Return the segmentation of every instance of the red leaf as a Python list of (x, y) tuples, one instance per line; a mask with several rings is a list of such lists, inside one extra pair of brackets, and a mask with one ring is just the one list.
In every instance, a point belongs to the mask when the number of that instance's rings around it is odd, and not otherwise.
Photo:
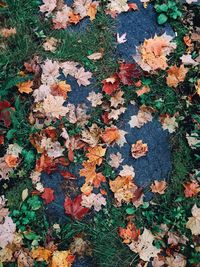
[(60, 174), (66, 179), (76, 179), (76, 177), (71, 173), (67, 171), (60, 171)]
[(0, 135), (0, 145), (4, 144), (4, 136), (2, 135)]
[(69, 161), (73, 162), (74, 160), (74, 153), (72, 149), (70, 147), (68, 150), (68, 157)]
[(87, 208), (82, 206), (81, 203), (82, 199), (82, 195), (78, 195), (74, 200), (68, 197), (65, 198), (64, 206), (66, 214), (70, 215), (73, 219), (81, 220), (88, 212), (90, 210)]
[(8, 128), (9, 127), (11, 123), (10, 116), (10, 111), (8, 110), (7, 109), (11, 107), (11, 104), (6, 100), (2, 101), (0, 103), (0, 121), (3, 121), (4, 125)]
[(126, 85), (131, 85), (133, 82), (133, 71), (134, 71), (136, 67), (135, 64), (123, 63), (120, 66), (119, 70), (120, 70), (118, 75), (119, 75), (120, 78), (122, 83)]
[(108, 119), (109, 112), (105, 111), (102, 115), (101, 117), (104, 123), (104, 124), (108, 125), (110, 121), (109, 117)]
[(52, 200), (53, 202), (55, 198), (54, 194), (54, 190), (50, 188), (44, 188), (44, 192), (41, 194), (41, 198), (45, 201), (45, 204), (48, 204), (52, 202)]
[(114, 75), (102, 81), (103, 85), (102, 92), (103, 90), (106, 94), (110, 95), (114, 92), (119, 89), (120, 82), (119, 78), (117, 74), (114, 74)]

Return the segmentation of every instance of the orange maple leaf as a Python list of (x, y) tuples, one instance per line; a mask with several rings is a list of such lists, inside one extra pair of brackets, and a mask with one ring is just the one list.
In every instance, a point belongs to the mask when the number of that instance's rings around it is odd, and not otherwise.
[(104, 156), (106, 152), (106, 148), (104, 148), (100, 146), (96, 146), (94, 147), (89, 147), (87, 154), (86, 152), (86, 157), (89, 159), (86, 161), (90, 162), (94, 162), (96, 165), (100, 165), (101, 164), (103, 160), (103, 156)]
[(92, 181), (96, 175), (96, 162), (90, 162), (84, 161), (82, 165), (84, 168), (79, 171), (80, 176), (82, 176), (86, 177), (86, 181)]
[(24, 93), (28, 94), (32, 92), (34, 90), (31, 88), (33, 84), (33, 81), (28, 80), (28, 81), (21, 83), (17, 84), (18, 90), (20, 93)]
[(76, 24), (79, 23), (79, 22), (81, 18), (82, 17), (78, 14), (74, 14), (73, 12), (71, 12), (68, 14), (69, 18), (69, 22), (72, 23)]
[(91, 21), (95, 19), (97, 11), (97, 5), (93, 3), (92, 2), (89, 6), (89, 8), (87, 10), (87, 14), (90, 18)]
[(126, 228), (119, 227), (119, 236), (124, 239), (123, 243), (127, 244), (133, 241), (137, 241), (140, 234), (140, 230), (136, 228), (136, 226), (131, 222), (128, 223)]
[(48, 262), (50, 258), (52, 255), (52, 251), (49, 250), (43, 247), (39, 247), (37, 248), (32, 250), (32, 258), (37, 260), (38, 261), (44, 261)]
[(173, 87), (176, 88), (180, 82), (183, 82), (188, 71), (188, 69), (184, 67), (183, 63), (180, 67), (178, 67), (175, 65), (170, 67), (167, 71), (168, 75), (166, 79), (167, 83), (167, 84), (169, 87)]
[(63, 96), (64, 99), (68, 98), (67, 97), (67, 93), (71, 91), (71, 87), (70, 85), (65, 82), (67, 81), (61, 81), (56, 84), (52, 85), (51, 90), (52, 95), (57, 96)]
[(118, 129), (114, 127), (110, 127), (112, 128), (108, 128), (102, 133), (101, 137), (104, 142), (110, 144), (119, 139), (120, 138), (120, 134)]
[(198, 181), (191, 181), (193, 182), (188, 182), (183, 185), (185, 189), (184, 192), (185, 197), (189, 198), (190, 197), (196, 196), (200, 191), (200, 187), (198, 183), (196, 182)]
[(155, 180), (154, 182), (150, 187), (153, 193), (164, 194), (167, 187), (167, 183), (165, 181), (161, 181)]

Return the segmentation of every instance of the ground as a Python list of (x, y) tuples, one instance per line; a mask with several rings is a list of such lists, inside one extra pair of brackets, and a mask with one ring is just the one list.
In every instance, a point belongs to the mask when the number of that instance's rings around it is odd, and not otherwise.
[(198, 225), (200, 220), (198, 204), (200, 188), (199, 181), (199, 81), (198, 77), (199, 49), (198, 1), (142, 1), (67, 1), (30, 1), (8, 0), (0, 4), (0, 11), (2, 15), (0, 31), (1, 56), (0, 127), (0, 143), (1, 147), (0, 170), (1, 193), (0, 202), (0, 266), (78, 266), (93, 267), (162, 266), (199, 266), (199, 233)]

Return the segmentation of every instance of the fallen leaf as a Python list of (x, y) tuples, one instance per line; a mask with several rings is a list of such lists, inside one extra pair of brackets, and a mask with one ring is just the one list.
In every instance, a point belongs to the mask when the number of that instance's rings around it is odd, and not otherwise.
[(153, 242), (155, 238), (150, 231), (145, 228), (142, 234), (138, 237), (138, 241), (133, 241), (129, 246), (130, 249), (134, 252), (139, 254), (141, 260), (149, 262), (151, 258), (156, 257), (157, 255), (160, 251), (160, 249), (157, 249), (153, 244)]
[(183, 63), (180, 67), (178, 67), (175, 65), (171, 67), (167, 70), (168, 75), (166, 79), (167, 83), (167, 84), (169, 87), (173, 87), (176, 88), (180, 82), (183, 82), (185, 78), (188, 71), (188, 69), (184, 67)]
[(89, 208), (90, 210), (93, 207), (96, 212), (97, 210), (97, 212), (101, 210), (103, 205), (104, 207), (106, 204), (106, 199), (102, 196), (103, 195), (99, 193), (97, 194), (91, 193), (91, 194), (87, 196), (88, 195), (83, 195), (81, 204), (85, 207)]
[(103, 160), (103, 158), (106, 152), (106, 148), (104, 148), (100, 146), (96, 146), (94, 147), (90, 147), (88, 148), (88, 152), (86, 153), (86, 157), (88, 158), (87, 162), (90, 163), (95, 163), (97, 165), (101, 165), (101, 164)]
[(52, 188), (46, 188), (48, 187), (44, 188), (44, 192), (41, 194), (41, 198), (45, 201), (45, 204), (48, 204), (55, 200), (54, 191)]
[(183, 185), (185, 189), (184, 192), (185, 197), (189, 198), (190, 197), (196, 196), (200, 191), (200, 187), (197, 181), (191, 181), (193, 182), (188, 182)]
[(114, 168), (118, 168), (122, 162), (123, 161), (121, 153), (117, 152), (116, 154), (112, 153), (111, 155), (110, 153), (110, 158), (109, 162), (108, 162), (110, 166)]
[(152, 183), (151, 187), (150, 185), (151, 190), (153, 193), (164, 194), (167, 187), (167, 185), (166, 181), (161, 181), (155, 180), (154, 183)]
[(33, 85), (33, 81), (29, 81), (31, 80), (21, 83), (17, 84), (18, 90), (20, 93), (24, 93), (29, 94), (34, 90), (31, 88)]
[(28, 196), (28, 188), (25, 188), (22, 192), (22, 201), (26, 201), (25, 200)]
[(11, 217), (7, 216), (6, 216), (3, 223), (1, 224), (0, 225), (0, 247), (4, 249), (5, 248), (7, 244), (12, 243), (12, 242), (14, 238), (14, 233), (16, 230), (16, 226)]
[(148, 147), (147, 144), (143, 143), (142, 140), (138, 140), (134, 145), (133, 143), (131, 148), (132, 158), (133, 156), (136, 160), (137, 159), (146, 155), (148, 151)]
[(67, 97), (68, 92), (72, 91), (71, 90), (71, 86), (70, 85), (65, 82), (67, 81), (61, 81), (59, 82), (58, 83), (51, 86), (51, 94), (54, 96), (62, 96), (65, 100)]
[(54, 52), (56, 49), (59, 41), (55, 38), (53, 37), (49, 37), (51, 38), (47, 38), (43, 44), (43, 47), (45, 51), (47, 51)]
[(119, 75), (115, 74), (114, 75), (102, 81), (103, 85), (102, 90), (103, 91), (107, 94), (110, 95), (112, 95), (112, 93), (118, 90), (120, 85), (120, 81), (118, 76)]
[(61, 96), (52, 96), (50, 93), (44, 100), (43, 104), (43, 108), (47, 116), (48, 116), (59, 119), (60, 117), (64, 116), (69, 112), (69, 108), (64, 106), (63, 105), (64, 101), (65, 103), (65, 99)]
[(117, 42), (118, 44), (122, 44), (126, 42), (127, 42), (126, 35), (128, 34), (125, 33), (120, 36), (118, 32), (117, 35)]
[(92, 105), (92, 107), (97, 107), (97, 106), (102, 104), (102, 100), (103, 96), (101, 93), (96, 93), (93, 91), (91, 92), (90, 92), (87, 98), (91, 103)]
[(90, 18), (91, 21), (95, 19), (97, 11), (98, 3), (99, 2), (93, 2), (91, 3), (90, 3), (89, 7), (87, 9), (87, 14)]
[(193, 235), (199, 235), (200, 233), (200, 208), (198, 208), (196, 204), (192, 207), (191, 213), (192, 211), (192, 217), (187, 218), (189, 219), (186, 224), (186, 228), (190, 229)]
[(101, 129), (99, 128), (97, 124), (92, 124), (92, 126), (88, 129), (84, 129), (81, 133), (81, 140), (88, 144), (92, 147), (93, 147), (97, 146), (98, 142), (99, 142), (101, 133)]
[(7, 28), (4, 28), (0, 30), (0, 35), (1, 35), (5, 38), (7, 38), (11, 36), (16, 34), (17, 32), (16, 33), (16, 28), (9, 28), (11, 29)]
[(57, 0), (42, 0), (43, 4), (43, 5), (40, 6), (40, 10), (42, 13), (46, 13), (46, 15), (48, 15), (53, 12), (54, 8), (55, 9), (57, 5)]
[(88, 71), (87, 73), (83, 67), (79, 68), (81, 69), (78, 69), (74, 76), (77, 80), (78, 85), (81, 86), (81, 85), (86, 86), (90, 84), (89, 78), (90, 79), (92, 77), (92, 73)]
[(75, 258), (68, 249), (67, 251), (56, 251), (53, 253), (50, 265), (50, 267), (71, 267), (73, 262)]
[(132, 222), (128, 222), (127, 226), (126, 227), (126, 228), (119, 227), (119, 235), (123, 240), (124, 238), (123, 243), (127, 244), (132, 242), (133, 241), (137, 241), (140, 234), (140, 230), (136, 228), (136, 227)]
[[(82, 195), (78, 195), (75, 199), (72, 200), (71, 198), (67, 197), (66, 196), (64, 204), (65, 212), (66, 214), (70, 215), (73, 219), (80, 220), (89, 212), (89, 209), (81, 205), (82, 199)], [(58, 267), (60, 267), (59, 265)]]
[(37, 248), (32, 250), (31, 253), (32, 258), (37, 260), (38, 261), (46, 261), (48, 263), (52, 255), (52, 251), (50, 251), (50, 250), (43, 247), (38, 246), (40, 247)]
[(121, 63), (119, 69), (118, 75), (121, 81), (124, 85), (132, 85), (133, 83), (133, 79), (136, 78), (140, 78), (142, 74), (142, 72), (137, 69), (136, 64), (132, 63)]
[(103, 141), (104, 142), (108, 144), (110, 144), (114, 142), (120, 138), (120, 134), (118, 129), (114, 127), (109, 127), (111, 128), (106, 128), (104, 132), (101, 135), (101, 137)]

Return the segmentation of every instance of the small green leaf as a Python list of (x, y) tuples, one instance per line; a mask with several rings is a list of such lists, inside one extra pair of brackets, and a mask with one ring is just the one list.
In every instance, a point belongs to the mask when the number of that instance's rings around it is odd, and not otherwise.
[(162, 14), (159, 15), (157, 19), (158, 24), (160, 25), (166, 23), (166, 22), (168, 19), (168, 17), (166, 15), (162, 13)]
[(127, 207), (126, 212), (129, 216), (130, 215), (134, 214), (136, 210), (132, 207), (128, 208)]

